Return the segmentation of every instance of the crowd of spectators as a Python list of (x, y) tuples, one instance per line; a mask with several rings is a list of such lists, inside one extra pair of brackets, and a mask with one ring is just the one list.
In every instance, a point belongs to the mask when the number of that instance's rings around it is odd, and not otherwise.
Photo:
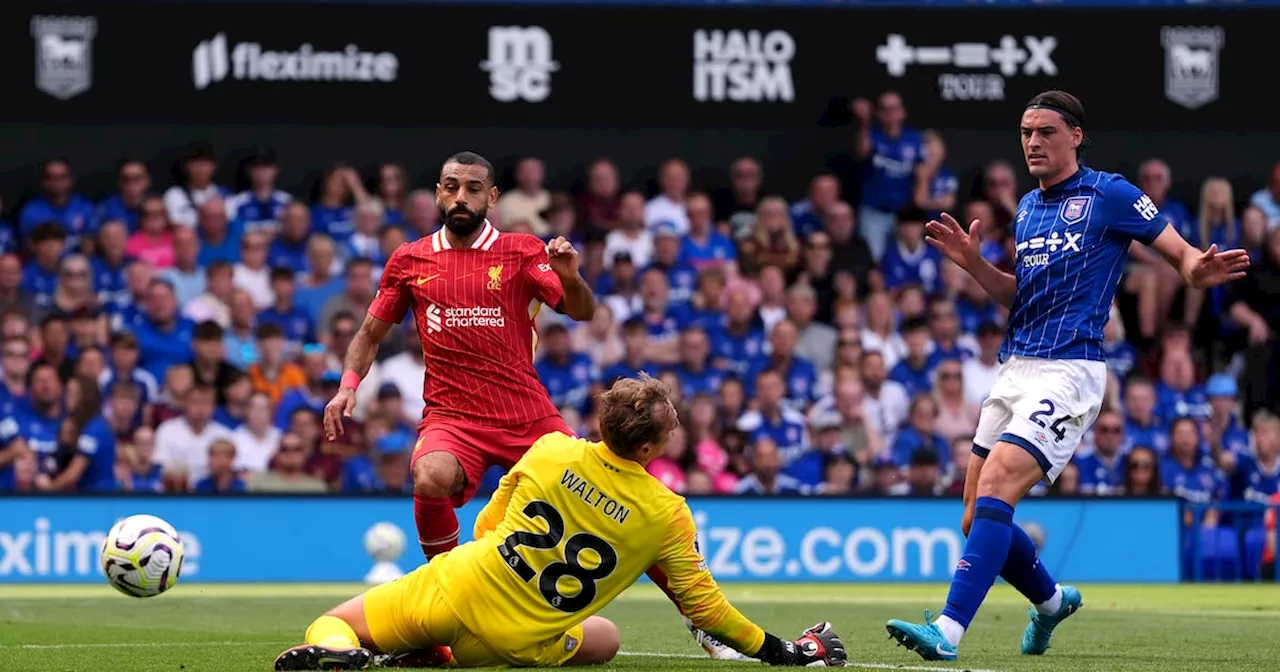
[[(902, 99), (890, 93), (851, 105), (860, 125), (847, 150), (860, 168), (855, 185), (817, 169), (806, 194), (771, 193), (760, 159), (744, 156), (731, 164), (725, 185), (693, 185), (685, 159), (663, 162), (650, 191), (628, 190), (609, 159), (592, 161), (575, 189), (552, 191), (538, 158), (514, 164), (490, 220), (503, 230), (570, 237), (582, 252), (582, 271), (601, 299), (594, 320), (577, 326), (542, 310), (536, 368), (553, 400), (583, 436), (596, 436), (593, 395), (619, 377), (644, 371), (669, 381), (684, 421), (676, 439), (649, 470), (672, 489), (685, 494), (959, 495), (979, 411), (997, 373), (1006, 311), (925, 242), (924, 222), (945, 210), (985, 223), (984, 256), (1007, 270), (1014, 260), (1011, 229), (1020, 192), (1032, 186), (1015, 166), (987, 164), (973, 193), (962, 189), (939, 133), (907, 127)], [(341, 164), (326, 170), (310, 200), (279, 190), (277, 157), (262, 151), (234, 174), (203, 144), (182, 159), (180, 184), (156, 185), (144, 160), (122, 161), (116, 191), (93, 198), (77, 192), (68, 160), (45, 160), (40, 184), (0, 227), (0, 309), (4, 364), (0, 398), (0, 491), (267, 492), (409, 493), (407, 453), (422, 409), (422, 357), (411, 319), (387, 341), (360, 390), (352, 427), (334, 443), (321, 436), (317, 416), (338, 386), (342, 355), (364, 316), (390, 251), (437, 229), (439, 216), (431, 184), (415, 190), (402, 167), (388, 162), (368, 176)], [(1280, 486), (1279, 358), (1272, 357), (1280, 325), (1280, 163), (1261, 192), (1237, 196), (1226, 179), (1208, 178), (1193, 208), (1175, 199), (1168, 165), (1151, 158), (1132, 177), (1193, 244), (1249, 248), (1256, 263), (1248, 278), (1221, 291), (1195, 292), (1147, 248), (1136, 247), (1105, 334), (1111, 385), (1104, 411), (1057, 483), (1036, 489), (1043, 495), (1170, 495), (1208, 505), (1226, 498), (1266, 503)], [(248, 185), (238, 194), (224, 186), (238, 178)]]

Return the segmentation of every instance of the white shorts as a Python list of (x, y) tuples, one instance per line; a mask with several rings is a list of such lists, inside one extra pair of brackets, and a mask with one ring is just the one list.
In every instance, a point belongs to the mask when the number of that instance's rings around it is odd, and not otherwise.
[(1047, 480), (1052, 484), (1071, 459), (1085, 432), (1095, 421), (1101, 409), (1106, 390), (1107, 370), (1105, 362), (1084, 360), (1057, 360), (1012, 356), (1002, 364), (989, 397), (983, 403), (974, 440), (974, 454), (984, 459), (999, 440), (1013, 444), (1026, 450), (1036, 458)]

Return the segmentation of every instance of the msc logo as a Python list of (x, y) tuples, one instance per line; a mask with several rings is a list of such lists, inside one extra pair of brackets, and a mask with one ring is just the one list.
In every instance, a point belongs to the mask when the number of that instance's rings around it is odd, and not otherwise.
[(551, 73), (558, 71), (560, 66), (552, 58), (552, 41), (548, 32), (540, 26), (495, 26), (488, 29), (488, 58), (479, 64), (482, 70), (490, 73), (490, 96), (500, 102), (511, 102), (519, 100), (533, 103), (545, 101), (550, 95)]
[(488, 276), (489, 280), (488, 285), (488, 289), (494, 291), (501, 291), (501, 274), (503, 269), (503, 265), (499, 264), (488, 269)]

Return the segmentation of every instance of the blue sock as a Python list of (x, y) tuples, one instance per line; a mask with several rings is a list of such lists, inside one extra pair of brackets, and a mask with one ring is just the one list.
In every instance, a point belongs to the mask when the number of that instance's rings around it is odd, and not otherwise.
[(967, 629), (1008, 558), (1013, 532), (1013, 507), (1001, 500), (991, 497), (980, 497), (976, 503), (974, 519), (963, 554), (952, 580), (946, 604), (942, 614)]
[(1034, 542), (1020, 526), (1013, 524), (1012, 529), (1012, 537), (1007, 559), (1000, 573), (1001, 577), (1034, 604), (1041, 604), (1051, 599), (1056, 591), (1056, 582), (1040, 560)]

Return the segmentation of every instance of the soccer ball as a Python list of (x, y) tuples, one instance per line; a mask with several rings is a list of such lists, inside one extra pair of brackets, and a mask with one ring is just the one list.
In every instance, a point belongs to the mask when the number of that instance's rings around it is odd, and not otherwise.
[(133, 515), (117, 522), (108, 533), (102, 548), (100, 561), (103, 572), (112, 586), (124, 594), (134, 597), (153, 597), (171, 588), (178, 581), (184, 557), (184, 546), (176, 530), (167, 522), (157, 517), (148, 515)]
[(379, 522), (367, 530), (364, 537), (364, 546), (367, 553), (377, 562), (392, 562), (396, 560), (403, 554), (406, 541), (405, 535), (399, 527), (389, 522)]

